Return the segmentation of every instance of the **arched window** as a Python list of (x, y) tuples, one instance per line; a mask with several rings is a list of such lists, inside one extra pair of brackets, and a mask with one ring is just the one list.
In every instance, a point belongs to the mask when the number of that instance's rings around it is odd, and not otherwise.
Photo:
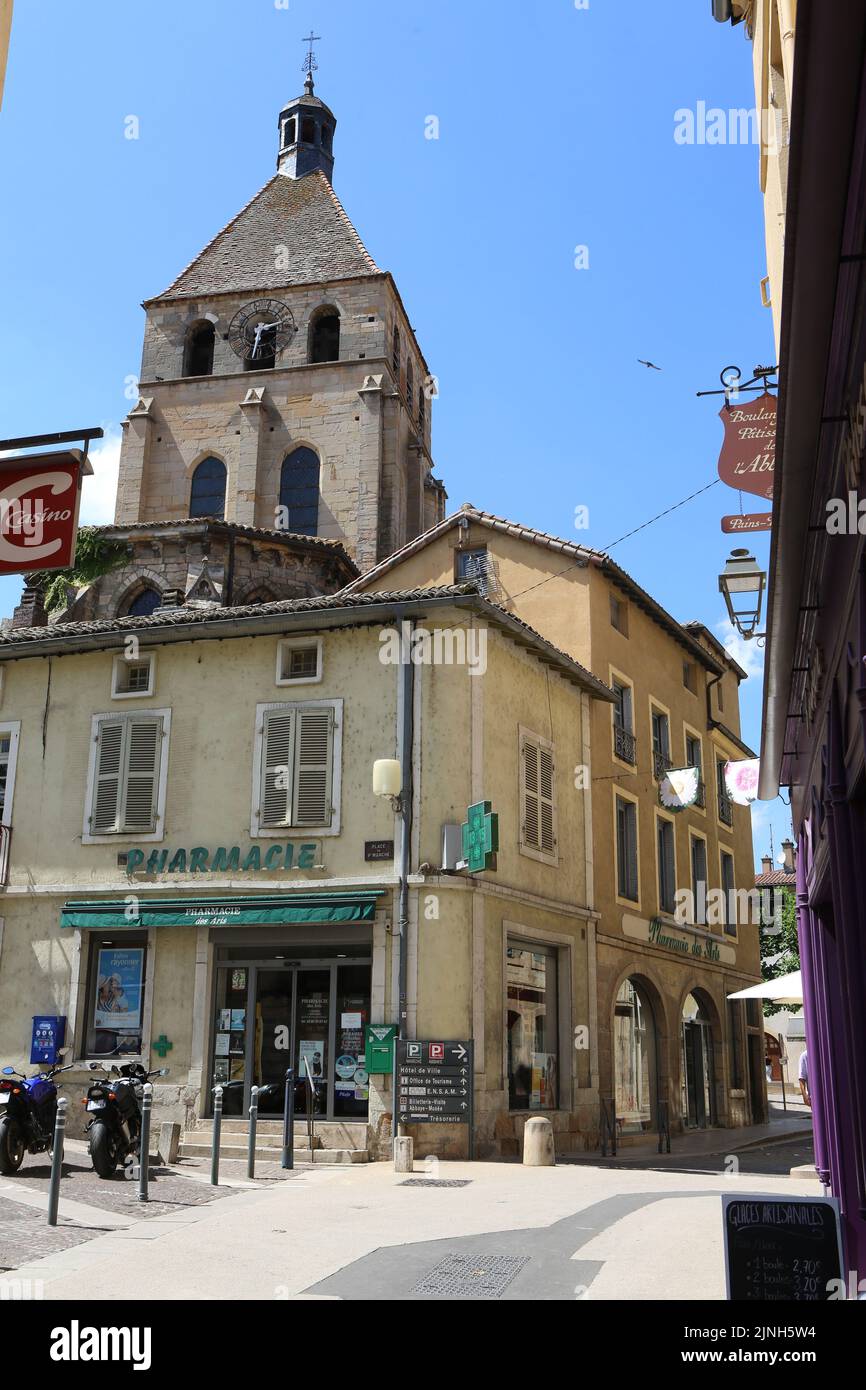
[(339, 360), (340, 344), (340, 317), (338, 311), (330, 307), (318, 311), (311, 322), (309, 346), (309, 362), (314, 363), (321, 363)]
[(183, 376), (203, 376), (212, 374), (215, 337), (214, 327), (212, 323), (204, 321), (192, 325), (188, 331), (186, 339), (183, 372)]
[(283, 145), (288, 146), (295, 143), (295, 138), (296, 124), (295, 117), (290, 117), (284, 122), (283, 129)]
[(301, 121), (301, 140), (303, 143), (316, 144), (316, 121), (310, 117), (304, 117)]
[(407, 359), (406, 374), (406, 390), (408, 401), (408, 405), (410, 416), (413, 407), (414, 387), (414, 369), (411, 359)]
[(425, 396), (424, 387), (420, 386), (418, 392), (418, 421), (420, 430), (423, 433), (425, 426)]
[(134, 617), (146, 617), (151, 615), (160, 605), (162, 601), (162, 596), (154, 587), (146, 586), (138, 591), (126, 608), (123, 616)]
[(401, 351), (401, 343), (399, 330), (396, 325), (393, 330), (392, 347), (392, 360), (394, 372), (397, 384), (399, 387), (400, 373)]
[(302, 446), (294, 450), (282, 463), (279, 500), (280, 506), (286, 508), (287, 523), (285, 528), (291, 532), (307, 535), (316, 535), (318, 527), (319, 483), (319, 458), (311, 448)]
[(223, 518), (225, 510), (226, 472), (225, 465), (218, 459), (210, 457), (203, 460), (195, 469), (192, 478), (189, 517), (205, 516)]
[(622, 1134), (643, 1132), (653, 1128), (657, 1117), (656, 1035), (652, 1007), (641, 984), (636, 979), (626, 979), (617, 993), (614, 1009), (613, 1033), (615, 1088), (615, 1106), (618, 1126)]

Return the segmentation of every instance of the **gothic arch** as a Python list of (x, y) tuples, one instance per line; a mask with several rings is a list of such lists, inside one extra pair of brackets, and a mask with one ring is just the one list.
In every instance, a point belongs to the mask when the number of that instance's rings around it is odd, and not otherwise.
[(295, 444), (283, 459), (280, 472), (278, 501), (281, 509), (285, 508), (286, 530), (297, 534), (316, 535), (318, 530), (321, 464), (318, 451), (306, 444)]
[(141, 566), (134, 573), (133, 577), (129, 579), (116, 601), (115, 608), (115, 617), (122, 617), (129, 616), (129, 610), (139, 596), (147, 592), (152, 591), (156, 594), (160, 603), (162, 602), (164, 580), (162, 576), (151, 570)]
[(227, 484), (227, 469), (223, 460), (217, 455), (210, 453), (201, 459), (193, 468), (190, 481), (190, 499), (188, 513), (189, 517), (212, 517), (224, 520)]

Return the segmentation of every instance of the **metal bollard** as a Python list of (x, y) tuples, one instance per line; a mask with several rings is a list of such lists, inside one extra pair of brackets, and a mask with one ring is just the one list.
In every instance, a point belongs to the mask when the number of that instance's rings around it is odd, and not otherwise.
[(67, 1098), (59, 1097), (57, 1104), (57, 1109), (54, 1132), (49, 1192), (48, 1213), (48, 1224), (55, 1227), (57, 1223), (60, 1184), (62, 1168), (66, 1119)]
[(221, 1129), (223, 1105), (223, 1087), (219, 1084), (214, 1091), (214, 1107), (212, 1141), (211, 1184), (218, 1185), (219, 1179), (219, 1155), (221, 1136)]
[(149, 1168), (149, 1151), (153, 1087), (151, 1083), (146, 1083), (143, 1088), (139, 1153), (139, 1179), (138, 1202), (145, 1202), (149, 1201), (148, 1192)]
[(286, 1072), (284, 1110), (283, 1147), (281, 1165), (283, 1169), (293, 1170), (294, 1164), (294, 1068), (288, 1068)]
[(256, 1135), (258, 1112), (258, 1086), (253, 1085), (251, 1089), (251, 1103), (249, 1109), (249, 1130), (247, 1175), (252, 1180), (255, 1175), (255, 1159)]

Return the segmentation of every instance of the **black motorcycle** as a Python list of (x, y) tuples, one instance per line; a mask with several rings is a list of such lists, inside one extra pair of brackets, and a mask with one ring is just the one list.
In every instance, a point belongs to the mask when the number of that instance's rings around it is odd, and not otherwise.
[(130, 1154), (139, 1155), (141, 1128), (141, 1102), (144, 1084), (153, 1077), (167, 1075), (168, 1067), (148, 1072), (140, 1063), (129, 1063), (117, 1067), (91, 1062), (90, 1070), (106, 1070), (105, 1077), (89, 1087), (85, 1103), (87, 1112), (91, 1116), (85, 1128), (89, 1136), (89, 1150), (94, 1171), (103, 1179), (113, 1178), (117, 1166)]
[(0, 1175), (12, 1175), (20, 1168), (25, 1152), (34, 1153), (46, 1152), (52, 1148), (57, 1107), (57, 1087), (53, 1079), (60, 1072), (71, 1069), (72, 1064), (53, 1066), (28, 1078), (18, 1073), (10, 1066), (3, 1068), (0, 1077)]

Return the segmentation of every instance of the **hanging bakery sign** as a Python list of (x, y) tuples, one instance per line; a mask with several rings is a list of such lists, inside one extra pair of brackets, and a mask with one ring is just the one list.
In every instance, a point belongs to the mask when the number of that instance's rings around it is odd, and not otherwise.
[(774, 478), (777, 398), (767, 391), (752, 400), (743, 402), (726, 402), (720, 412), (725, 436), (718, 462), (718, 473), (722, 481), (734, 488), (768, 499), (772, 499)]
[(722, 533), (729, 534), (772, 530), (772, 512), (767, 512), (722, 516), (721, 521)]

